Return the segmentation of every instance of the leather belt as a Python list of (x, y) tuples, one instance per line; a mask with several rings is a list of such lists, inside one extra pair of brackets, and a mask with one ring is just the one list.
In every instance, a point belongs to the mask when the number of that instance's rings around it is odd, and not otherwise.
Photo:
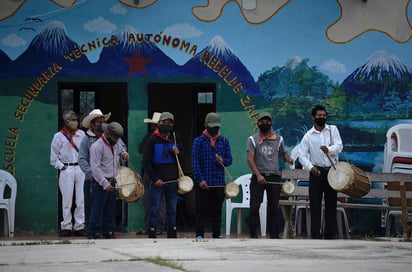
[(321, 170), (325, 171), (329, 171), (331, 167), (323, 167), (314, 165), (314, 167), (315, 167)]
[(78, 164), (78, 162), (74, 162), (76, 163), (62, 163), (66, 166), (77, 166)]

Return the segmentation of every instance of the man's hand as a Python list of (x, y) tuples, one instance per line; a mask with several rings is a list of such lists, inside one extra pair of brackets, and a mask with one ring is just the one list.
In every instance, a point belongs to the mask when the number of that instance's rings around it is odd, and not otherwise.
[(129, 154), (127, 152), (123, 152), (121, 155), (122, 159), (126, 161), (130, 160), (129, 159)]
[(263, 176), (259, 174), (258, 176), (257, 174), (257, 180), (259, 184), (266, 184), (267, 182), (264, 176)]
[(327, 147), (325, 146), (320, 146), (320, 149), (325, 153), (323, 154), (328, 154), (329, 151)]
[(199, 183), (199, 187), (204, 190), (210, 189), (209, 188), (205, 180), (204, 180)]
[(104, 190), (108, 192), (112, 192), (115, 190), (115, 186), (114, 188), (110, 183)]
[(309, 172), (313, 175), (316, 176), (320, 176), (321, 174), (320, 170), (316, 167), (312, 167), (311, 171)]
[(155, 181), (154, 184), (155, 186), (160, 187), (164, 185), (165, 184), (163, 180), (159, 179)]

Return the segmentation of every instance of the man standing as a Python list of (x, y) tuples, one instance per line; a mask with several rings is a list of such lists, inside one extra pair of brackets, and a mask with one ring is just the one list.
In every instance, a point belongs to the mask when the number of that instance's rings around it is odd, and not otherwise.
[(225, 197), (225, 167), (232, 165), (232, 156), (229, 141), (220, 133), (221, 121), (220, 117), (217, 113), (211, 112), (206, 115), (204, 126), (205, 129), (200, 136), (194, 139), (192, 150), (192, 169), (197, 192), (197, 209), (196, 232), (196, 238), (200, 239), (204, 238), (204, 227), (209, 216), (212, 218), (212, 238), (221, 238), (221, 227), (222, 207)]
[(156, 238), (156, 230), (158, 226), (158, 216), (162, 197), (165, 197), (166, 205), (167, 238), (177, 238), (176, 221), (176, 215), (178, 192), (178, 187), (177, 183), (178, 177), (178, 169), (177, 156), (182, 156), (182, 145), (180, 135), (173, 131), (174, 117), (170, 112), (162, 112), (159, 119), (158, 128), (154, 131), (153, 135), (149, 137), (144, 154), (144, 172), (148, 175), (151, 182), (149, 191), (150, 193), (151, 205), (149, 210), (147, 222), (148, 238)]
[(111, 239), (115, 239), (116, 217), (116, 182), (115, 178), (118, 172), (119, 163), (121, 158), (127, 161), (129, 157), (128, 154), (120, 143), (120, 139), (123, 135), (123, 128), (118, 122), (113, 122), (108, 124), (103, 124), (103, 129), (104, 133), (101, 136), (90, 148), (90, 164), (94, 180), (91, 185), (91, 203), (90, 230), (91, 236), (88, 238), (98, 239), (102, 238)]
[(257, 231), (259, 224), (259, 209), (263, 199), (264, 192), (266, 189), (268, 203), (267, 216), (267, 220), (268, 232), (271, 239), (278, 239), (279, 235), (278, 224), (279, 218), (278, 214), (281, 185), (281, 173), (278, 159), (280, 154), (285, 162), (293, 165), (293, 159), (289, 156), (285, 150), (283, 137), (275, 133), (272, 129), (272, 115), (267, 112), (263, 112), (258, 115), (258, 123), (259, 131), (255, 134), (249, 137), (247, 143), (247, 162), (252, 172), (252, 176), (250, 186), (250, 199), (249, 224), (250, 238), (258, 238)]
[(327, 177), (330, 167), (338, 161), (338, 154), (343, 150), (342, 142), (339, 131), (335, 125), (326, 125), (327, 113), (325, 107), (317, 104), (312, 110), (312, 118), (314, 125), (302, 138), (299, 150), (299, 161), (302, 165), (304, 169), (310, 170), (309, 185), (310, 211), (311, 217), (311, 237), (314, 239), (322, 239), (321, 220), (322, 202), (323, 194), (325, 201), (325, 228), (323, 234), (324, 239), (335, 239), (337, 225), (336, 220), (337, 193), (328, 183)]
[[(143, 205), (145, 212), (144, 218), (145, 228), (138, 231), (136, 234), (147, 234), (146, 228), (149, 209), (150, 207), (150, 184), (151, 182), (148, 175), (144, 173), (143, 162), (142, 163), (142, 168), (141, 173), (143, 177), (144, 193), (142, 200), (143, 200)], [(139, 150), (138, 148), (139, 153), (143, 155), (149, 138), (157, 128), (157, 127), (161, 113), (157, 112), (154, 112), (152, 118), (146, 118), (142, 121), (148, 124), (148, 129), (147, 133), (139, 145)], [(166, 231), (166, 209), (165, 198), (163, 197), (160, 205), (158, 222), (157, 226), (157, 234), (162, 234), (163, 231)]]
[(90, 165), (90, 153), (89, 153), (91, 145), (99, 139), (103, 132), (102, 125), (104, 123), (111, 117), (111, 113), (103, 114), (100, 109), (94, 109), (83, 119), (82, 124), (83, 128), (88, 129), (86, 132), (86, 137), (83, 138), (80, 144), (79, 153), (79, 163), (80, 167), (85, 174), (84, 189), (84, 196), (85, 218), (86, 228), (87, 232), (87, 236), (91, 236), (90, 230), (89, 221), (91, 205), (91, 196), (90, 185), (93, 181), (93, 177)]
[[(61, 228), (60, 237), (70, 237), (73, 229), (76, 236), (85, 236), (84, 197), (83, 189), (84, 181), (84, 174), (80, 168), (78, 163), (79, 147), (81, 141), (85, 134), (83, 131), (78, 129), (78, 117), (74, 111), (64, 111), (63, 116), (64, 126), (60, 131), (55, 134), (51, 143), (50, 163), (55, 169), (59, 170), (59, 187), (62, 197), (62, 210), (63, 220), (60, 225)], [(75, 192), (75, 203), (76, 205), (73, 216), (71, 211), (73, 202), (73, 192)], [(71, 220), (74, 215), (74, 226)]]

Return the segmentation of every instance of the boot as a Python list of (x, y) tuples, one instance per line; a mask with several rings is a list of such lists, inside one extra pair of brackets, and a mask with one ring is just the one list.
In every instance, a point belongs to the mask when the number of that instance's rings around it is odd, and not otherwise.
[(148, 238), (157, 238), (156, 233), (156, 228), (152, 227), (151, 226), (148, 230)]
[(173, 228), (168, 228), (167, 233), (167, 238), (177, 238), (177, 234), (176, 227), (171, 227)]

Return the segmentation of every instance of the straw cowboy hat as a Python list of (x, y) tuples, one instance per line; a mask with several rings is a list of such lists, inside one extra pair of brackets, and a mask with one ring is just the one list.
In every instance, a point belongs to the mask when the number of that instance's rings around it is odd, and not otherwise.
[(161, 113), (157, 112), (154, 112), (152, 118), (153, 119), (146, 118), (144, 119), (144, 123), (148, 123), (157, 124), (159, 121)]
[(90, 126), (90, 122), (94, 119), (100, 117), (104, 117), (105, 121), (106, 121), (110, 118), (111, 114), (111, 112), (110, 112), (107, 114), (103, 114), (101, 110), (99, 109), (94, 109), (85, 117), (84, 118), (82, 122), (82, 126), (85, 128), (89, 128)]

